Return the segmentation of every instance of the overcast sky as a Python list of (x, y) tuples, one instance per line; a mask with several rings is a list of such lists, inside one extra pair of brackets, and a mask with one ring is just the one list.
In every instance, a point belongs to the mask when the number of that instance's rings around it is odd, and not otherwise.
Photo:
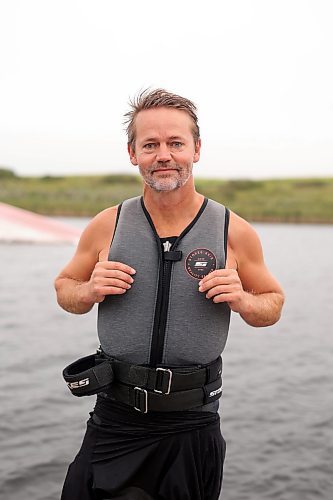
[(139, 0), (0, 0), (0, 165), (11, 168), (21, 175), (35, 175), (77, 173), (136, 172), (127, 157), (123, 120), (129, 98), (145, 87), (162, 87), (192, 99), (198, 105), (203, 145), (201, 158), (195, 169), (198, 176), (233, 178), (333, 176), (333, 0), (171, 0), (165, 1)]

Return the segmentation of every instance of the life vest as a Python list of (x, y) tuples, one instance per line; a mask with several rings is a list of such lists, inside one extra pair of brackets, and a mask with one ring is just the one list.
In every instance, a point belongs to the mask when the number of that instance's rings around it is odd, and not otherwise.
[(227, 339), (230, 317), (230, 309), (227, 303), (216, 304), (197, 289), (200, 279), (214, 270), (225, 267), (229, 211), (222, 205), (206, 198), (195, 218), (176, 240), (168, 251), (163, 252), (160, 240), (142, 197), (137, 197), (124, 201), (119, 207), (116, 227), (109, 253), (109, 260), (122, 262), (136, 269), (133, 286), (122, 295), (107, 296), (99, 305), (98, 314), (98, 334), (102, 350), (108, 355), (130, 363), (150, 366), (163, 365), (170, 367), (207, 364), (212, 362), (222, 353)]

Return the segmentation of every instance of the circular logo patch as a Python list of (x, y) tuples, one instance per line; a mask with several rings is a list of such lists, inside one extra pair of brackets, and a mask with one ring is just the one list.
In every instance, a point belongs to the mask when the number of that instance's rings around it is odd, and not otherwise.
[(200, 248), (192, 251), (186, 258), (185, 262), (185, 266), (186, 270), (190, 276), (199, 280), (210, 273), (216, 269), (216, 257), (209, 249)]

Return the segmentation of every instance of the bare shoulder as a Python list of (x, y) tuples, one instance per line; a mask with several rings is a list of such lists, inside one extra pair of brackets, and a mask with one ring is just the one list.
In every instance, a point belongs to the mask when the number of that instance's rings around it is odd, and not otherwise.
[(265, 263), (261, 242), (259, 237), (253, 226), (236, 214), (231, 211), (229, 224), (228, 241), (229, 247), (234, 258), (237, 264), (237, 270), (243, 286), (244, 290), (256, 293), (274, 292), (283, 295), (281, 287), (275, 278), (270, 272)]
[(228, 243), (239, 265), (240, 265), (243, 260), (262, 260), (262, 248), (259, 236), (253, 227), (244, 219), (233, 212), (230, 212), (230, 218), (228, 234)]
[(58, 278), (72, 278), (81, 281), (87, 281), (90, 277), (92, 271), (98, 261), (107, 260), (109, 248), (112, 240), (116, 222), (117, 214), (117, 206), (113, 206), (102, 211), (93, 218), (82, 233), (75, 254), (71, 260), (61, 272)]
[(113, 237), (116, 222), (118, 206), (114, 206), (106, 209), (96, 215), (90, 222), (83, 232), (80, 239), (78, 250), (88, 251), (95, 254), (97, 261), (101, 252), (102, 252), (109, 248)]

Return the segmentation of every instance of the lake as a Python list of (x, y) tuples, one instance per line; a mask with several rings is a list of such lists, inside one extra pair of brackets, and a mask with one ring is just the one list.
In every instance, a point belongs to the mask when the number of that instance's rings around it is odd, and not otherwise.
[[(332, 500), (333, 496), (333, 270), (332, 262), (333, 226), (255, 224), (264, 248), (267, 264), (284, 287), (287, 297), (282, 319), (276, 326), (262, 329), (251, 328), (234, 315), (224, 357), (224, 392), (220, 407), (222, 432), (227, 442), (227, 446), (222, 499), (227, 500)], [(52, 280), (73, 254), (74, 248), (66, 245), (2, 245), (0, 249), (1, 284), (0, 294), (1, 385), (0, 428), (0, 497), (6, 500), (58, 500), (67, 466), (77, 451), (82, 439), (88, 414), (94, 403), (94, 398), (74, 399), (63, 382), (61, 373), (64, 366), (80, 356), (93, 352), (98, 345), (96, 330), (96, 311), (80, 316), (70, 315), (57, 306)], [(88, 221), (80, 219), (66, 219), (73, 224), (81, 227)]]

